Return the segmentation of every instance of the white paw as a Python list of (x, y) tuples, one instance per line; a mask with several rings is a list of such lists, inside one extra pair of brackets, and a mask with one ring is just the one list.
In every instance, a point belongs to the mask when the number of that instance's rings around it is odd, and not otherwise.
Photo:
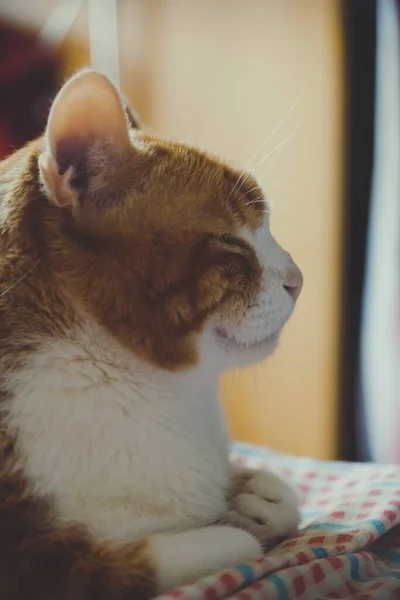
[(266, 547), (275, 543), (296, 533), (300, 520), (300, 516), (297, 497), (293, 489), (276, 475), (270, 472), (255, 471), (242, 485), (239, 493), (232, 499), (230, 512), (228, 516), (231, 523), (252, 533)]
[(172, 534), (165, 534), (153, 537), (151, 541), (152, 558), (156, 567), (159, 590), (163, 592), (194, 582), (198, 579), (227, 568), (233, 567), (239, 564), (252, 561), (262, 556), (263, 552), (260, 543), (251, 535), (245, 531), (226, 526), (212, 526), (202, 529)]

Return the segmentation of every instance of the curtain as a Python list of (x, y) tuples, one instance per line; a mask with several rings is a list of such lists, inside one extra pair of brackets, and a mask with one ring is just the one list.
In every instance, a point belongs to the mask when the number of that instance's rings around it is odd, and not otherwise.
[(342, 379), (340, 413), (341, 458), (348, 460), (368, 460), (400, 463), (400, 57), (399, 0), (344, 0), (343, 9), (346, 45), (347, 88), (346, 161), (347, 177), (345, 195), (343, 306), (342, 337)]
[(364, 456), (380, 462), (394, 462), (400, 464), (400, 60), (399, 5), (395, 0), (379, 0), (377, 7), (376, 99), (373, 180), (367, 242), (366, 267), (363, 295), (360, 359), (360, 373), (361, 409), (364, 416)]

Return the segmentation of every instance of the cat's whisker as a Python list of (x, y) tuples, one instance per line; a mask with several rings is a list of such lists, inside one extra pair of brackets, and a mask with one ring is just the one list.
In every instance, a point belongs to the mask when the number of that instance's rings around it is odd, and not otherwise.
[[(296, 108), (302, 97), (304, 93), (306, 86), (305, 82), (300, 92), (291, 107), (270, 133), (252, 157), (249, 162), (244, 168), (240, 176), (231, 193), (233, 195), (237, 188), (243, 187), (243, 186), (248, 179), (252, 173), (247, 173), (251, 168), (253, 163), (257, 157), (267, 144), (273, 137), (281, 128), (285, 123)], [(243, 180), (243, 177), (247, 172), (246, 176)]]
[(259, 205), (263, 202), (261, 202), (263, 199), (264, 198), (263, 195), (262, 195), (257, 198), (253, 200), (249, 201), (243, 205), (245, 208), (251, 206), (255, 204)]
[[(265, 196), (262, 192), (262, 194), (258, 196), (258, 197), (243, 203), (243, 205), (245, 208), (252, 205), (256, 204), (259, 206), (263, 205), (267, 208), (268, 204)], [(268, 208), (264, 209), (268, 211)]]
[[(291, 133), (286, 136), (274, 149), (270, 151), (258, 162), (256, 166), (256, 170), (260, 168), (270, 156), (272, 156), (277, 152), (292, 138), (299, 128), (301, 124), (297, 124), (295, 128), (291, 131)], [(265, 176), (265, 170), (262, 174), (262, 176)]]
[(264, 141), (252, 157), (247, 165), (243, 169), (240, 176), (233, 189), (230, 195), (233, 195), (236, 190), (242, 188), (245, 183), (251, 174), (249, 171), (253, 162), (271, 138), (275, 131), (275, 129)]
[(266, 139), (262, 146), (257, 153), (258, 154), (272, 138), (281, 128), (286, 122), (297, 106), (305, 90), (306, 84), (303, 84), (302, 88), (296, 99), (289, 110), (276, 126)]
[(251, 201), (243, 205), (244, 208), (247, 208), (253, 205), (257, 205), (259, 207), (261, 214), (266, 215), (270, 213), (270, 209), (266, 204), (263, 208), (262, 205), (262, 201), (263, 197), (261, 197), (253, 201)]
[(260, 186), (258, 185), (256, 186), (255, 186), (249, 190), (246, 191), (245, 196), (245, 197), (247, 196), (254, 191), (258, 190), (259, 188), (260, 190)]
[[(271, 172), (274, 165), (281, 154), (283, 150), (284, 146), (282, 146), (275, 154), (273, 158), (267, 167), (264, 173), (263, 172), (263, 177), (265, 177)], [(295, 131), (294, 131), (292, 135), (294, 135)]]
[[(240, 190), (249, 177), (251, 173), (247, 173), (248, 166), (247, 168), (243, 169), (238, 179), (229, 195), (232, 197), (234, 193), (238, 190)], [(246, 175), (245, 179), (242, 181), (243, 176), (244, 176)]]
[[(281, 150), (292, 137), (296, 132), (300, 125), (298, 124), (275, 148), (266, 153), (262, 159), (255, 165), (254, 170), (256, 177), (261, 179), (265, 176), (269, 169), (265, 170), (261, 173), (258, 172), (258, 170), (265, 162), (270, 157), (274, 155)], [(252, 174), (251, 172), (248, 172), (246, 177), (242, 181), (238, 187), (236, 183), (234, 191), (236, 188), (240, 190), (245, 184)], [(273, 165), (276, 159), (276, 158), (272, 162)]]
[(0, 294), (0, 297), (4, 297), (6, 295), (13, 289), (23, 281), (26, 277), (30, 275), (35, 268), (36, 268), (40, 261), (40, 259), (38, 259), (34, 265), (22, 276), (10, 286)]

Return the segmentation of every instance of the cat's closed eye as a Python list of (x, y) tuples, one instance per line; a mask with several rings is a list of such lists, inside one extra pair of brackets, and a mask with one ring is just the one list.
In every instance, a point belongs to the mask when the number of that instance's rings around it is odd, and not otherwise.
[(254, 251), (244, 239), (239, 236), (230, 234), (224, 234), (220, 235), (214, 235), (210, 236), (217, 242), (217, 247), (224, 257), (223, 261), (229, 261), (231, 272), (231, 276), (236, 275), (241, 277), (245, 276), (253, 278), (257, 278), (260, 274), (260, 265)]
[(222, 235), (213, 235), (212, 237), (217, 240), (226, 245), (235, 247), (246, 251), (250, 251), (249, 246), (246, 241), (241, 238), (241, 237), (229, 234), (224, 234)]

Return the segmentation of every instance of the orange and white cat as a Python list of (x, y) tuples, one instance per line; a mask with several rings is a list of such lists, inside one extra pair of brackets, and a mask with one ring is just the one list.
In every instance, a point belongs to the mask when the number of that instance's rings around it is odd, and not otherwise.
[(296, 496), (289, 486), (271, 473), (235, 469), (229, 458), (229, 441), (218, 401), (217, 381), (224, 368), (260, 361), (274, 350), (281, 330), (292, 312), (302, 285), (301, 272), (270, 234), (268, 206), (256, 181), (217, 159), (188, 146), (144, 133), (108, 78), (89, 69), (68, 80), (53, 103), (45, 135), (0, 163), (0, 596), (2, 600), (116, 600), (148, 598), (234, 564), (255, 559), (268, 547), (296, 531), (300, 519)]

